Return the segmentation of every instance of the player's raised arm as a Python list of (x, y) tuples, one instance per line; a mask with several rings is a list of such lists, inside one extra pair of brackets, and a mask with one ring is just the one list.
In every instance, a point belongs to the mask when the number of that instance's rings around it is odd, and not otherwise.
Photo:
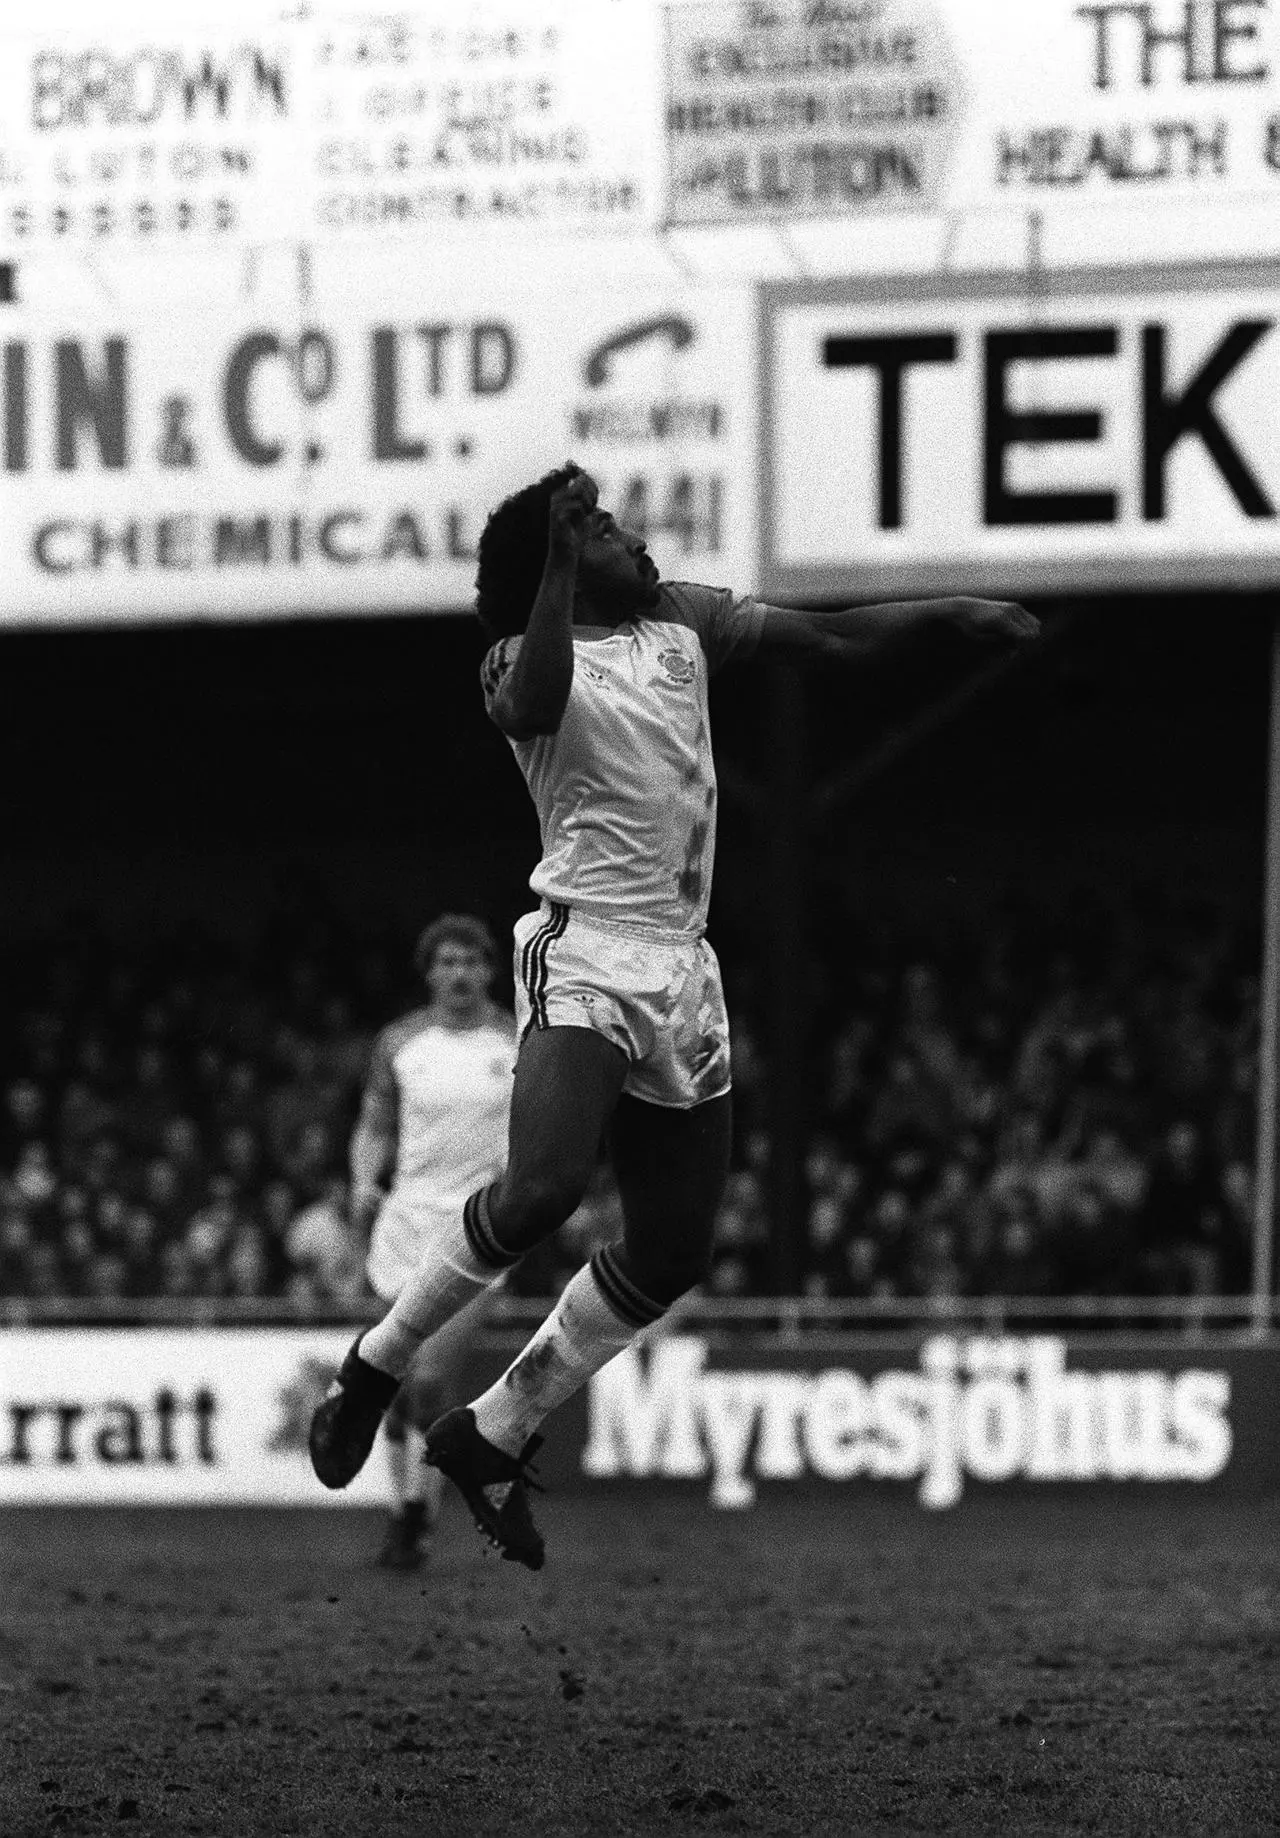
[(572, 686), (574, 664), (572, 630), (578, 564), (599, 495), (594, 479), (579, 469), (550, 496), (547, 553), (539, 588), (512, 666), (503, 679), (491, 705), (491, 716), (502, 730), (517, 740), (556, 732), (563, 717)]
[(1039, 633), (1039, 619), (1017, 603), (958, 596), (873, 604), (837, 609), (809, 609), (766, 606), (758, 647), (798, 656), (811, 655), (854, 662), (897, 647), (906, 639), (948, 625), (979, 642), (1019, 644), (1033, 640)]

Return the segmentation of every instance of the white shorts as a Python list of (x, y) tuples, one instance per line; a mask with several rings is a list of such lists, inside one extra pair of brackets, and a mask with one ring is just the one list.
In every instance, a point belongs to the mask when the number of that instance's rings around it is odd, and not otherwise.
[(540, 910), (522, 916), (514, 928), (516, 1019), (521, 1041), (531, 1030), (559, 1026), (586, 1027), (604, 1035), (623, 1050), (631, 1063), (622, 1089), (640, 1100), (669, 1108), (687, 1109), (724, 1095), (731, 1088), (729, 1034), (718, 960), (705, 938), (664, 935), (588, 917), (556, 903), (545, 902)]
[[(381, 1206), (372, 1229), (366, 1269), (372, 1287), (383, 1300), (391, 1303), (419, 1266), (426, 1245), (434, 1235), (455, 1228), (463, 1207), (421, 1201), (393, 1189)], [(432, 1380), (443, 1386), (451, 1382), (471, 1350), (472, 1338), (492, 1299), (492, 1289), (481, 1291), (420, 1346), (410, 1366), (411, 1375), (419, 1381)]]
[(384, 1301), (392, 1302), (409, 1278), (416, 1273), (429, 1243), (454, 1227), (461, 1216), (461, 1208), (420, 1199), (401, 1190), (393, 1189), (383, 1202), (373, 1223), (365, 1271), (374, 1290)]

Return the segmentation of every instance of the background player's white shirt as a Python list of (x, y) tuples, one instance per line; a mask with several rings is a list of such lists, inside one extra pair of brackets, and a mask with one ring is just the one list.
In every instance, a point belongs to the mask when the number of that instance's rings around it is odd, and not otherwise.
[[(574, 676), (568, 705), (556, 734), (511, 743), (538, 812), (544, 853), (529, 883), (535, 894), (607, 920), (669, 932), (700, 934), (705, 928), (715, 853), (716, 785), (708, 717), (707, 678), (733, 655), (748, 655), (758, 641), (765, 611), (760, 604), (722, 589), (665, 582), (657, 609), (622, 624), (607, 638), (574, 638)], [(481, 672), (487, 708), (518, 651), (519, 636), (504, 639), (488, 653)]]
[(420, 1199), (445, 1209), (459, 1209), (470, 1194), (498, 1178), (506, 1164), (515, 1030), (510, 1016), (498, 1008), (477, 1028), (449, 1030), (423, 1008), (382, 1030), (375, 1042), (365, 1096), (365, 1115), (395, 1130), (396, 1148), (393, 1193), (408, 1199)]

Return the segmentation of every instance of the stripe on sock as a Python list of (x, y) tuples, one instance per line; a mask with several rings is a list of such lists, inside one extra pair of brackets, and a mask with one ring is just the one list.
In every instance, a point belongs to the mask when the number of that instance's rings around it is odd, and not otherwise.
[(619, 1267), (613, 1247), (605, 1246), (590, 1260), (592, 1276), (610, 1308), (627, 1324), (639, 1328), (650, 1325), (666, 1313), (666, 1305), (655, 1302), (636, 1287)]
[(520, 1260), (521, 1253), (509, 1251), (498, 1242), (492, 1228), (489, 1201), (490, 1188), (484, 1188), (472, 1194), (464, 1204), (463, 1227), (469, 1246), (479, 1262), (500, 1269), (508, 1268)]

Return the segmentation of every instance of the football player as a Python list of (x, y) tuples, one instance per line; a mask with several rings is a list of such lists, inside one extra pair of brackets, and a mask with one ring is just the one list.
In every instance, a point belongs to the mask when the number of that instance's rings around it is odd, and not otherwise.
[(312, 1464), (325, 1485), (342, 1487), (358, 1472), (421, 1341), (570, 1216), (584, 1193), (606, 1128), (623, 1208), (624, 1232), (575, 1274), (526, 1348), (483, 1395), (442, 1415), (427, 1431), (426, 1457), (459, 1487), (479, 1527), (504, 1556), (536, 1570), (545, 1548), (528, 1506), (529, 1464), (543, 1419), (705, 1275), (730, 1151), (730, 1053), (719, 967), (705, 933), (715, 845), (716, 785), (708, 718), (707, 679), (724, 665), (765, 651), (851, 663), (947, 624), (977, 638), (1017, 644), (1035, 637), (1038, 621), (1017, 604), (955, 597), (814, 611), (773, 606), (714, 587), (663, 582), (641, 535), (616, 524), (587, 472), (570, 464), (518, 492), (490, 515), (480, 542), (476, 610), (493, 644), (481, 668), (486, 711), (509, 741), (538, 812), (543, 852), (529, 884), (541, 903), (515, 926), (518, 1033), (507, 1167), (499, 1180), (476, 1188), (381, 1322), (354, 1344), (312, 1425)]
[[(370, 1235), (366, 1269), (376, 1295), (391, 1304), (416, 1274), (437, 1240), (451, 1235), (469, 1193), (499, 1178), (506, 1158), (514, 1050), (514, 1018), (488, 998), (496, 951), (488, 926), (471, 915), (448, 913), (434, 920), (417, 939), (413, 961), (426, 986), (427, 1002), (381, 1031), (374, 1042), (358, 1120), (349, 1148), (352, 1224)], [(386, 1413), (385, 1434), (392, 1491), (392, 1514), (378, 1562), (394, 1569), (416, 1568), (439, 1512), (442, 1475), (424, 1461), (424, 1431), (455, 1399), (453, 1388), (482, 1297), (419, 1346)]]

